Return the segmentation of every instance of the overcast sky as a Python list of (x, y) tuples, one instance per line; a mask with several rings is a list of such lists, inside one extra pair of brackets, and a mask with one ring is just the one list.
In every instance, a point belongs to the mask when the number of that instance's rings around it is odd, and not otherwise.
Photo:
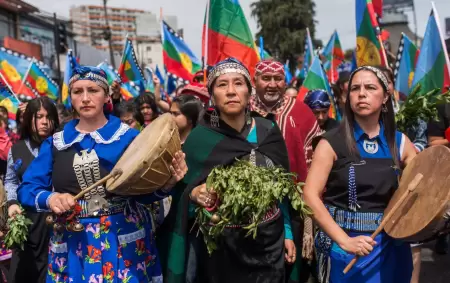
[[(108, 0), (108, 5), (112, 6), (132, 8), (148, 10), (158, 14), (161, 6), (164, 14), (177, 16), (179, 28), (184, 28), (185, 39), (188, 44), (199, 57), (201, 50), (201, 34), (203, 21), (207, 0)], [(315, 0), (316, 6), (316, 13), (317, 29), (316, 38), (321, 39), (325, 45), (334, 30), (337, 29), (341, 40), (341, 44), (344, 49), (355, 47), (355, 25), (354, 4), (355, 0)], [(55, 12), (69, 18), (69, 8), (74, 5), (80, 5), (84, 4), (99, 5), (104, 2), (101, 0), (24, 0), (43, 10), (49, 12)], [(431, 2), (427, 0), (414, 0), (416, 7), (419, 36), (423, 36), (428, 17), (431, 10)], [(445, 17), (450, 17), (450, 0), (434, 0), (439, 14), (443, 32), (445, 28), (444, 21)], [(255, 19), (251, 17), (251, 13), (250, 4), (256, 0), (239, 0), (243, 8), (249, 22), (250, 28), (254, 34), (257, 30), (257, 25)], [(412, 31), (414, 31), (412, 13), (409, 13), (410, 25)]]

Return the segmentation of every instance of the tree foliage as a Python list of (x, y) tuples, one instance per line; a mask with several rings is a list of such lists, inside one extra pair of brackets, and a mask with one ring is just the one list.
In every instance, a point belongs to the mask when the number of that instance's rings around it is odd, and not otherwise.
[(256, 18), (258, 26), (258, 31), (257, 36), (263, 36), (265, 48), (273, 56), (281, 61), (290, 60), (291, 67), (295, 66), (295, 60), (298, 55), (303, 54), (304, 48), (304, 41), (307, 27), (309, 28), (311, 36), (314, 40), (316, 22), (314, 21), (315, 11), (315, 3), (311, 0), (260, 0), (251, 4), (252, 12), (252, 16)]

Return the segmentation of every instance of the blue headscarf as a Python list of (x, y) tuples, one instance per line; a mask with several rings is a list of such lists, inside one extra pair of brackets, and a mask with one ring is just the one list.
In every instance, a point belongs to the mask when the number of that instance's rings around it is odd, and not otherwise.
[(314, 90), (310, 90), (307, 94), (304, 99), (304, 103), (308, 105), (312, 110), (329, 108), (331, 105), (329, 94), (324, 90), (320, 89), (316, 89)]
[(109, 87), (106, 72), (103, 70), (97, 67), (83, 66), (78, 66), (73, 69), (72, 77), (70, 78), (69, 85), (69, 90), (70, 90), (74, 82), (78, 81), (79, 80), (88, 80), (92, 81), (105, 90), (106, 94), (109, 94)]

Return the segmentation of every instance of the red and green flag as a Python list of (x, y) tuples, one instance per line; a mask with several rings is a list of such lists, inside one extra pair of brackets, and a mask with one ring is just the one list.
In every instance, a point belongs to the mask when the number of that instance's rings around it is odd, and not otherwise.
[(420, 93), (426, 93), (439, 87), (442, 91), (445, 87), (450, 85), (450, 67), (449, 58), (447, 53), (444, 39), (441, 32), (439, 18), (433, 2), (433, 7), (430, 15), (428, 21), (424, 37), (422, 43), (419, 56), (416, 64), (412, 88), (419, 84), (421, 85)]
[(209, 0), (203, 36), (203, 41), (206, 45), (205, 56), (207, 65), (214, 65), (220, 61), (229, 57), (233, 57), (242, 62), (249, 70), (252, 76), (254, 75), (255, 67), (259, 59), (258, 50), (255, 44), (254, 39), (249, 27), (243, 11), (238, 0)]
[(339, 121), (342, 118), (336, 106), (333, 93), (329, 82), (326, 74), (322, 66), (320, 58), (317, 56), (315, 56), (304, 81), (302, 86), (299, 91), (297, 98), (298, 100), (303, 101), (308, 91), (312, 90), (317, 89), (325, 90), (330, 96), (331, 107), (330, 108), (329, 115), (330, 117)]
[(162, 25), (163, 58), (168, 75), (169, 74), (178, 79), (178, 78), (183, 80), (192, 81), (195, 73), (201, 70), (202, 66), (201, 62), (178, 34), (163, 20)]
[(385, 66), (387, 61), (387, 60), (380, 36), (380, 31), (373, 7), (372, 0), (356, 0), (356, 21), (357, 41), (356, 54), (357, 66), (371, 65), (378, 66)]
[(335, 31), (331, 37), (328, 43), (321, 54), (326, 57), (326, 61), (324, 65), (324, 68), (329, 79), (332, 84), (336, 83), (339, 75), (338, 70), (339, 65), (345, 61), (344, 55), (339, 38), (337, 31)]
[(36, 96), (46, 96), (55, 101), (58, 99), (59, 93), (59, 89), (58, 84), (51, 79), (45, 72), (45, 71), (41, 69), (39, 65), (33, 60), (31, 63), (30, 67), (25, 80), (27, 86), (34, 92)]

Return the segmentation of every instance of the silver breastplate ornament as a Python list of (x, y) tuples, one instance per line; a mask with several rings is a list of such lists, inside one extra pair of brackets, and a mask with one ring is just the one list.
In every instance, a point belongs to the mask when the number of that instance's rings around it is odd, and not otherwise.
[[(79, 154), (74, 154), (73, 168), (79, 185), (82, 191), (101, 179), (99, 163), (99, 160), (95, 150), (93, 149), (88, 152), (88, 150), (81, 150)], [(105, 200), (106, 192), (105, 187), (102, 185), (94, 189), (84, 195), (84, 199), (87, 201), (88, 209), (89, 214), (96, 215), (98, 211), (102, 209), (107, 210), (107, 201)]]

